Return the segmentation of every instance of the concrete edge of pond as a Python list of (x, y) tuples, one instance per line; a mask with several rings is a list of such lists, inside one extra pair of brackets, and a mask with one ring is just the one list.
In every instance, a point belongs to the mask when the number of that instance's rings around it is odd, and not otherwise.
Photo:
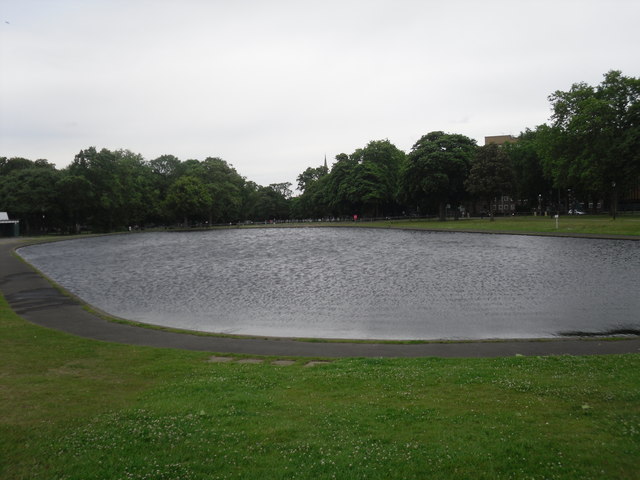
[(32, 239), (17, 239), (0, 240), (0, 290), (11, 308), (24, 319), (37, 325), (62, 331), (82, 337), (103, 341), (134, 345), (181, 349), (207, 352), (278, 356), (323, 357), (333, 358), (348, 357), (422, 357), (467, 358), (558, 355), (586, 355), (640, 353), (640, 337), (634, 336), (613, 339), (603, 338), (587, 338), (549, 339), (415, 343), (409, 344), (385, 343), (311, 342), (288, 339), (267, 339), (203, 336), (186, 333), (178, 333), (111, 322), (86, 311), (81, 302), (53, 287), (51, 283), (27, 263), (16, 257), (13, 253), (17, 248), (33, 243)]

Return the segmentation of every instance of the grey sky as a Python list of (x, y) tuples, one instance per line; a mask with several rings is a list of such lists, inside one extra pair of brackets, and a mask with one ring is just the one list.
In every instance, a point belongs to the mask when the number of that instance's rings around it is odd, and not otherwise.
[(348, 0), (295, 1), (97, 0), (0, 0), (0, 156), (49, 159), (61, 168), (69, 164), (81, 148), (129, 149), (150, 159), (169, 152), (183, 160), (217, 155), (233, 165), (241, 175), (262, 185), (294, 180), (308, 166), (319, 166), (326, 155), (330, 165), (338, 152), (350, 153), (372, 140), (387, 139), (406, 152), (424, 134), (437, 129), (467, 135), (482, 144), (484, 135), (514, 134), (547, 121), (550, 114), (548, 95), (581, 80), (596, 85), (608, 70), (617, 69), (630, 76), (640, 76), (640, 2), (633, 0), (472, 1)]

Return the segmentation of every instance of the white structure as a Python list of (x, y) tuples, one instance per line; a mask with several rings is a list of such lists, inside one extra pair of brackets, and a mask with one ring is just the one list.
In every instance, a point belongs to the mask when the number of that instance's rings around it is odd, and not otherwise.
[(0, 212), (0, 237), (15, 237), (19, 236), (19, 220), (10, 220), (7, 212)]

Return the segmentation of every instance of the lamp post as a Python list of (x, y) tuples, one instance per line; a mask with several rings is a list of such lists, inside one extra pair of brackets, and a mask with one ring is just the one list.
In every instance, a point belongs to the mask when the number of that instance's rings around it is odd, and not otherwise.
[(614, 221), (616, 219), (617, 201), (616, 182), (612, 181), (612, 210), (612, 215)]
[(542, 196), (540, 193), (538, 196), (538, 213), (541, 217), (542, 215)]

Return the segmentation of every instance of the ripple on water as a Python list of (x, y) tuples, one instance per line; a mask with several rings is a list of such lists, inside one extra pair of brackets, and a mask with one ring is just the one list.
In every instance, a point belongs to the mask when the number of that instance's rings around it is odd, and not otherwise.
[(175, 233), (155, 233), (89, 238), (22, 248), (19, 254), (69, 290), (104, 311), (137, 321), (214, 332), (303, 337), (405, 339), (545, 337), (564, 331), (601, 331), (622, 326), (639, 328), (640, 242), (537, 237), (357, 229), (257, 229)]

